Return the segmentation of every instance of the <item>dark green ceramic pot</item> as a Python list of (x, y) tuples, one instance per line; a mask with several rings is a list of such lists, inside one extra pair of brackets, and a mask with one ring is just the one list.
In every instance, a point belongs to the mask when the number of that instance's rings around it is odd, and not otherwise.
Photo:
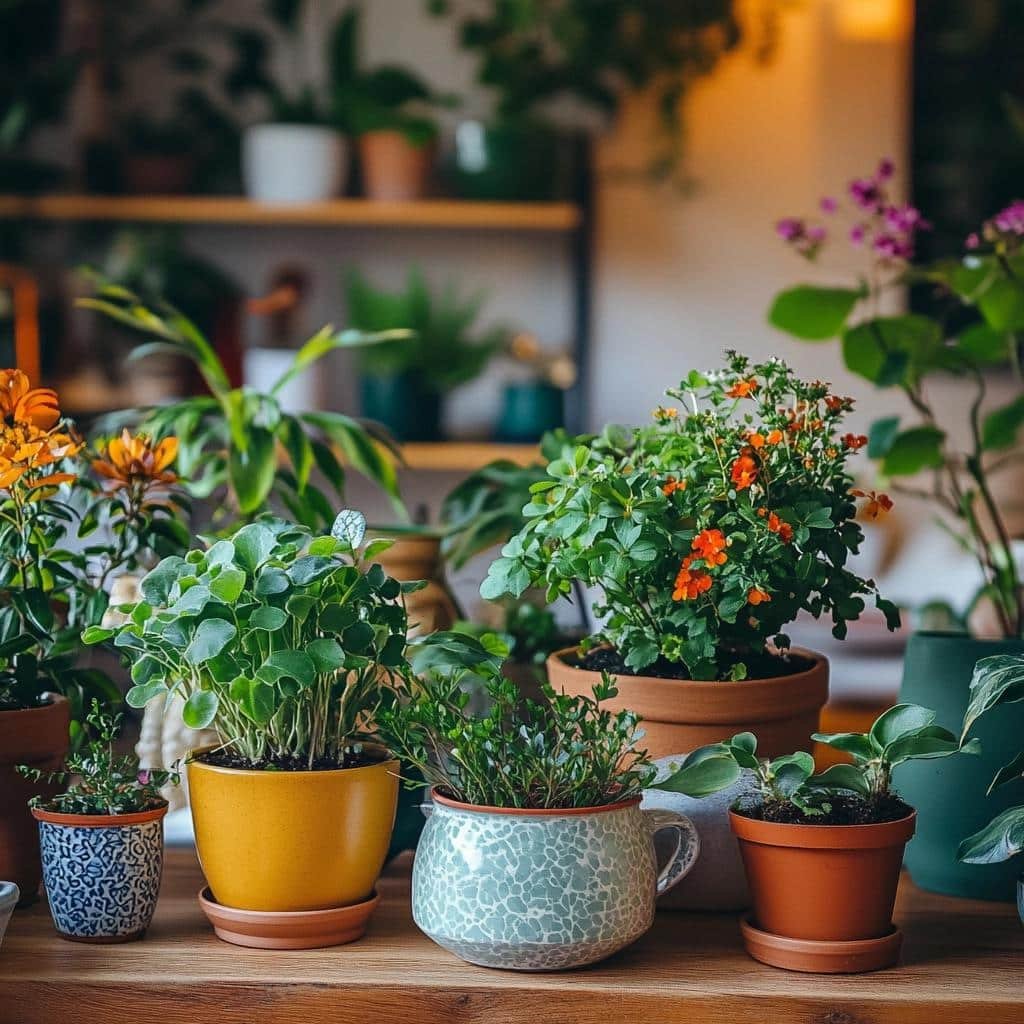
[[(1020, 867), (1012, 861), (993, 865), (961, 864), (955, 858), (960, 842), (987, 824), (996, 815), (1019, 802), (1019, 795), (1006, 786), (991, 796), (984, 795), (996, 772), (1020, 751), (1024, 734), (1024, 704), (1001, 707), (980, 719), (971, 732), (982, 741), (981, 756), (966, 755), (904, 764), (895, 770), (894, 783), (901, 797), (918, 811), (916, 834), (907, 847), (905, 862), (916, 885), (928, 890), (968, 898), (1013, 901)], [(917, 633), (910, 638), (906, 652), (900, 700), (936, 709), (938, 723), (959, 735), (968, 700), (969, 686), (975, 664), (980, 658), (1002, 654), (1024, 654), (1024, 640), (979, 640), (959, 634)]]
[(537, 441), (545, 432), (564, 426), (564, 399), (562, 390), (541, 382), (510, 383), (504, 388), (502, 408), (497, 430), (498, 441), (518, 443), (529, 443)]
[(423, 386), (421, 374), (412, 371), (384, 376), (364, 375), (361, 379), (361, 403), (364, 417), (384, 424), (399, 441), (438, 441), (441, 437), (441, 400), (439, 395)]

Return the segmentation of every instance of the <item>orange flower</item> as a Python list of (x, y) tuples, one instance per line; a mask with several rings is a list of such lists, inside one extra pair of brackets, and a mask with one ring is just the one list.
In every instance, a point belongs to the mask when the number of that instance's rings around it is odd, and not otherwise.
[(749, 591), (747, 599), (749, 604), (756, 606), (762, 603), (766, 603), (771, 601), (771, 596), (757, 587), (754, 587)]
[(683, 559), (675, 581), (675, 585), (672, 597), (674, 601), (693, 600), (708, 590), (712, 584), (712, 577), (707, 573), (698, 569), (691, 569), (693, 559), (691, 555)]
[(31, 388), (28, 377), (21, 371), (16, 369), (0, 370), (0, 418), (6, 426), (32, 426), (44, 431), (53, 428), (61, 418), (56, 391), (44, 388)]
[(755, 378), (737, 381), (730, 390), (726, 392), (727, 397), (736, 398), (740, 398), (749, 397), (757, 391), (758, 387), (758, 383)]
[(882, 514), (886, 513), (892, 509), (894, 505), (893, 501), (887, 494), (870, 491), (866, 492), (858, 489), (852, 489), (850, 493), (854, 497), (868, 499), (867, 504), (862, 509), (864, 513), (872, 519), (876, 519)]
[(171, 484), (177, 480), (176, 474), (167, 468), (175, 460), (178, 450), (178, 440), (174, 437), (167, 437), (154, 445), (152, 439), (142, 434), (132, 436), (126, 428), (120, 437), (111, 438), (105, 449), (101, 449), (99, 458), (92, 460), (93, 470), (104, 478), (104, 488), (109, 491), (138, 485)]
[(747, 437), (749, 444), (756, 449), (760, 449), (765, 445), (766, 441), (765, 436), (758, 432), (751, 432)]
[(791, 543), (793, 536), (793, 529), (790, 524), (782, 520), (776, 513), (772, 512), (768, 517), (768, 527), (770, 531), (778, 534), (781, 541), (786, 544)]
[(684, 491), (686, 488), (686, 480), (678, 481), (674, 476), (668, 476), (666, 483), (662, 486), (662, 491), (665, 496), (669, 497), (676, 491)]
[(756, 479), (758, 472), (758, 465), (754, 458), (745, 450), (733, 463), (731, 469), (731, 480), (738, 490), (748, 489)]
[(842, 441), (843, 446), (846, 450), (856, 451), (868, 444), (868, 437), (864, 435), (855, 435), (852, 433), (848, 433), (843, 436)]
[(852, 398), (829, 395), (825, 397), (825, 404), (830, 413), (835, 413), (852, 410), (854, 403)]
[(76, 479), (72, 473), (53, 473), (40, 477), (33, 474), (66, 458), (74, 456), (82, 447), (82, 443), (68, 433), (51, 430), (42, 430), (30, 424), (0, 425), (0, 489), (8, 490), (20, 482), (26, 490), (56, 485)]
[(663, 423), (676, 419), (678, 415), (678, 409), (671, 407), (658, 406), (652, 413), (652, 417), (657, 421)]
[(702, 559), (709, 568), (724, 564), (727, 560), (725, 549), (728, 542), (722, 531), (718, 529), (705, 529), (698, 534), (691, 543), (692, 550)]
[(770, 445), (775, 445), (780, 443), (783, 439), (783, 432), (777, 429), (773, 429), (767, 436), (767, 443)]

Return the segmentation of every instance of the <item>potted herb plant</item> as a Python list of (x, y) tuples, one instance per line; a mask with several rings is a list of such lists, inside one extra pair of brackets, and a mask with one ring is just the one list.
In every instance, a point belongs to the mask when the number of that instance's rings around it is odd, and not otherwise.
[(506, 329), (495, 325), (474, 338), (469, 333), (480, 314), (483, 296), (460, 299), (453, 284), (449, 284), (439, 293), (432, 293), (419, 269), (411, 268), (404, 292), (390, 293), (376, 289), (355, 269), (348, 274), (346, 285), (348, 316), (355, 329), (377, 333), (401, 327), (413, 331), (407, 338), (363, 350), (359, 356), (363, 415), (388, 427), (402, 441), (438, 440), (442, 434), (442, 399), (449, 391), (478, 377), (494, 354), (504, 345)]
[[(905, 491), (932, 505), (943, 528), (952, 531), (978, 564), (978, 593), (960, 605), (961, 632), (917, 632), (909, 638), (900, 699), (936, 708), (940, 724), (955, 730), (965, 716), (974, 664), (987, 656), (1024, 654), (1024, 591), (1007, 515), (996, 496), (996, 480), (1012, 470), (1019, 431), (1024, 421), (1020, 336), (1024, 323), (1024, 208), (1017, 202), (999, 213), (966, 240), (964, 257), (925, 265), (912, 264), (917, 233), (930, 227), (918, 209), (898, 202), (892, 194), (893, 164), (883, 160), (873, 175), (850, 181), (846, 203), (826, 196), (818, 218), (786, 218), (778, 223), (779, 234), (804, 258), (816, 260), (828, 252), (832, 235), (844, 233), (864, 252), (864, 269), (856, 281), (835, 288), (801, 284), (777, 295), (769, 315), (772, 324), (805, 341), (840, 340), (846, 367), (880, 387), (904, 392), (913, 417), (886, 416), (873, 422), (866, 450), (893, 491)], [(980, 869), (956, 862), (957, 846), (991, 818), (996, 804), (984, 795), (990, 779), (1019, 749), (1024, 709), (1003, 707), (982, 724), (982, 756), (941, 765), (915, 764), (900, 770), (898, 784), (920, 813), (917, 835), (908, 850), (907, 863), (916, 884), (935, 891), (976, 898), (1013, 899), (1016, 879), (1011, 865), (990, 864)], [(880, 314), (882, 300), (910, 284), (926, 288), (932, 295), (928, 313)], [(965, 391), (963, 430), (951, 421), (951, 406), (938, 400), (932, 387), (941, 376), (961, 378)], [(998, 377), (1009, 400), (991, 409), (990, 394)]]
[[(104, 672), (81, 662), (80, 631), (99, 622), (107, 608), (109, 585), (114, 576), (137, 565), (142, 552), (152, 549), (165, 553), (179, 547), (184, 527), (175, 515), (166, 477), (178, 443), (170, 437), (156, 447), (146, 436), (127, 436), (94, 454), (93, 468), (105, 486), (118, 474), (131, 476), (130, 489), (102, 486), (88, 474), (85, 446), (59, 408), (58, 396), (51, 389), (33, 388), (19, 369), (0, 372), (0, 645), (0, 877), (18, 884), (23, 901), (34, 900), (40, 878), (38, 832), (26, 805), (31, 796), (52, 796), (56, 790), (45, 778), (24, 778), (15, 771), (19, 763), (43, 770), (58, 769), (72, 739), (81, 740), (80, 723), (89, 701), (95, 697), (107, 703), (120, 702), (120, 692)], [(119, 445), (139, 454), (126, 465), (115, 458)]]
[[(638, 745), (637, 717), (629, 711), (611, 712), (601, 705), (616, 692), (609, 680), (599, 680), (592, 696), (548, 695), (548, 702), (521, 704), (517, 687), (500, 674), (507, 649), (492, 636), (481, 641), (460, 634), (434, 634), (413, 646), (412, 663), (415, 674), (404, 697), (377, 713), (383, 737), (404, 762), (417, 768), (433, 787), (433, 809), (419, 843), (413, 869), (412, 900), (414, 921), (431, 939), (463, 959), (484, 966), (533, 971), (571, 968), (601, 960), (639, 938), (653, 923), (655, 893), (666, 891), (689, 871), (698, 855), (699, 839), (689, 820), (673, 813), (639, 811), (640, 792), (653, 773)], [(478, 716), (465, 715), (469, 698), (460, 685), (467, 672), (485, 678), (491, 709)], [(702, 772), (701, 785), (731, 781), (739, 772), (728, 757), (717, 756)], [(658, 869), (653, 844), (655, 833), (674, 833), (672, 856)]]
[(186, 767), (197, 848), (208, 886), (199, 899), (220, 938), (262, 948), (307, 948), (351, 941), (361, 936), (377, 901), (374, 886), (388, 848), (398, 795), (397, 762), (364, 734), (384, 686), (405, 673), (406, 618), (402, 596), (417, 585), (401, 585), (369, 562), (386, 541), (363, 545), (365, 522), (359, 512), (340, 513), (329, 536), (313, 536), (304, 528), (269, 517), (246, 526), (205, 550), (161, 561), (141, 582), (142, 598), (121, 627), (86, 631), (89, 644), (111, 640), (132, 662), (131, 706), (143, 707), (156, 696), (179, 695), (184, 699), (184, 721), (190, 728), (217, 728), (221, 744), (193, 752)]
[[(957, 852), (958, 861), (972, 865), (1004, 864), (1024, 852), (1024, 808), (1019, 797), (1002, 787), (1024, 776), (1024, 744), (1018, 735), (1018, 751), (1015, 757), (997, 772), (988, 787), (986, 806), (995, 817), (976, 833), (964, 839)], [(970, 690), (970, 699), (963, 723), (962, 743), (972, 731), (982, 733), (981, 744), (983, 751), (986, 741), (978, 722), (991, 710), (1024, 701), (1024, 656), (1004, 656), (985, 657), (975, 667)], [(1017, 897), (1019, 913), (1024, 923), (1024, 873), (1017, 879)]]
[(39, 824), (45, 886), (50, 910), (58, 934), (64, 939), (96, 943), (120, 943), (142, 938), (152, 919), (160, 888), (163, 854), (163, 818), (169, 806), (158, 790), (178, 782), (177, 768), (164, 772), (140, 771), (137, 758), (116, 755), (114, 746), (123, 716), (107, 713), (95, 701), (84, 723), (90, 738), (85, 750), (68, 756), (64, 770), (56, 774), (22, 766), (24, 776), (34, 779), (46, 778), (63, 787), (70, 783), (66, 791), (49, 798), (35, 797), (31, 802), (32, 814)]
[(618, 706), (633, 709), (644, 718), (647, 742), (654, 757), (677, 754), (723, 738), (738, 728), (757, 731), (771, 756), (792, 748), (815, 728), (828, 691), (828, 665), (823, 656), (791, 647), (783, 629), (801, 611), (832, 616), (834, 634), (841, 639), (870, 596), (895, 627), (898, 611), (844, 565), (862, 539), (846, 460), (865, 441), (840, 429), (851, 400), (832, 395), (825, 383), (800, 381), (780, 359), (756, 364), (732, 352), (723, 371), (704, 375), (694, 372), (668, 394), (675, 404), (655, 410), (653, 426), (607, 429), (599, 436), (579, 439), (548, 466), (547, 479), (533, 486), (526, 524), (505, 546), (480, 589), (485, 599), (519, 595), (529, 586), (545, 587), (549, 601), (571, 593), (578, 580), (601, 591), (592, 608), (604, 625), (578, 649), (558, 652), (547, 661), (552, 686), (569, 694), (589, 693), (603, 670), (617, 677)]
[(753, 901), (753, 916), (741, 924), (746, 948), (754, 958), (775, 966), (816, 973), (854, 973), (888, 967), (897, 961), (903, 936), (891, 922), (905, 845), (914, 832), (917, 813), (892, 790), (892, 768), (910, 760), (944, 758), (959, 752), (976, 752), (976, 742), (962, 747), (954, 734), (935, 723), (935, 712), (919, 706), (902, 704), (889, 709), (876, 720), (868, 733), (816, 734), (813, 738), (851, 756), (853, 762), (837, 764), (816, 776), (812, 756), (802, 752), (771, 759), (757, 757), (757, 741), (752, 734), (738, 734), (725, 745), (739, 766), (754, 773), (757, 791), (752, 798), (740, 801), (730, 813), (731, 826), (738, 838)]

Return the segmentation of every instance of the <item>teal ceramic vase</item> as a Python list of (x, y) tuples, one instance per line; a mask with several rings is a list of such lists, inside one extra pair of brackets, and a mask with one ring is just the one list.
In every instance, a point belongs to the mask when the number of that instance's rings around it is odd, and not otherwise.
[(497, 428), (498, 441), (514, 443), (534, 443), (546, 432), (564, 426), (564, 392), (552, 385), (537, 381), (507, 384), (503, 392), (502, 409)]
[[(606, 958), (641, 937), (653, 923), (656, 897), (680, 881), (696, 862), (700, 845), (694, 825), (684, 816), (666, 811), (641, 811), (638, 799), (604, 807), (567, 810), (514, 810), (473, 806), (448, 800), (434, 792), (434, 807), (417, 848), (412, 881), (413, 920), (430, 938), (462, 959), (482, 966), (525, 971), (551, 971), (578, 967)], [(666, 864), (658, 869), (653, 836), (671, 830), (676, 841)]]
[(391, 375), (380, 376), (367, 374), (360, 377), (362, 416), (385, 425), (394, 437), (401, 441), (438, 441), (441, 437), (441, 396), (425, 387), (420, 373), (407, 371)]
[[(905, 863), (915, 884), (924, 889), (967, 898), (1014, 901), (1019, 867), (1011, 862), (988, 865), (962, 864), (955, 859), (960, 842), (984, 826), (999, 813), (1018, 802), (1020, 795), (1007, 786), (986, 797), (986, 792), (997, 771), (1019, 753), (1024, 735), (1024, 704), (1004, 706), (982, 718), (971, 730), (983, 747), (980, 755), (910, 762), (896, 768), (893, 781), (900, 796), (918, 812), (917, 832), (906, 851)], [(908, 640), (900, 700), (936, 709), (937, 723), (960, 735), (975, 663), (983, 657), (1004, 654), (1024, 654), (1024, 640), (980, 640), (961, 634), (916, 633)]]

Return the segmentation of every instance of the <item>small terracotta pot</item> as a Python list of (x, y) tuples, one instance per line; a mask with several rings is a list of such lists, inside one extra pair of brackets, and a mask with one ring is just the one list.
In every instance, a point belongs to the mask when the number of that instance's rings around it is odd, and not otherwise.
[(459, 616), (455, 602), (444, 576), (441, 557), (441, 535), (426, 528), (421, 532), (405, 529), (390, 530), (383, 528), (373, 530), (374, 535), (394, 540), (392, 546), (374, 558), (390, 576), (402, 582), (427, 580), (427, 587), (406, 596), (410, 636), (423, 635), (440, 630), (450, 629)]
[[(905, 845), (914, 833), (916, 812), (893, 822), (864, 825), (798, 825), (759, 821), (730, 810), (730, 824), (739, 841), (753, 905), (753, 923), (761, 933), (787, 940), (806, 940), (819, 943), (862, 943), (869, 939), (892, 944), (892, 917)], [(793, 963), (794, 969), (806, 970), (815, 968)]]
[(369, 199), (388, 201), (399, 201), (420, 199), (426, 195), (434, 156), (434, 147), (432, 143), (419, 146), (414, 145), (399, 131), (375, 131), (362, 134), (358, 140), (364, 192)]
[[(771, 758), (806, 748), (811, 734), (817, 730), (821, 710), (828, 698), (829, 664), (825, 657), (805, 649), (792, 647), (791, 653), (811, 661), (810, 667), (786, 676), (738, 681), (700, 681), (624, 675), (615, 676), (618, 696), (602, 703), (611, 710), (630, 709), (643, 718), (644, 745), (653, 759), (674, 755), (748, 731), (757, 734), (759, 754)], [(601, 673), (578, 668), (571, 663), (578, 653), (572, 648), (553, 653), (547, 663), (551, 686), (568, 694), (589, 696)]]
[(12, 881), (20, 888), (22, 906), (35, 900), (42, 875), (38, 829), (28, 806), (29, 799), (37, 795), (45, 799), (57, 794), (59, 787), (50, 783), (26, 779), (18, 773), (16, 766), (23, 764), (46, 771), (60, 769), (69, 744), (69, 705), (65, 698), (52, 694), (50, 703), (38, 708), (0, 712), (0, 879)]

